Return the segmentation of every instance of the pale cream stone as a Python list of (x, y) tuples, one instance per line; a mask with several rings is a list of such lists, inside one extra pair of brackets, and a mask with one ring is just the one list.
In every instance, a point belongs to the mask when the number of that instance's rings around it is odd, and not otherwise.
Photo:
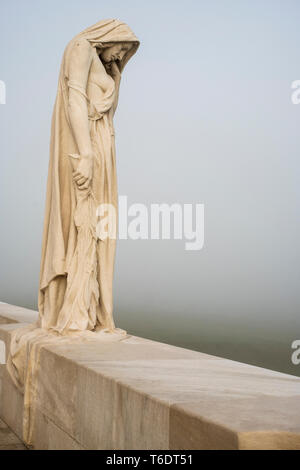
[(24, 397), (22, 393), (16, 388), (11, 379), (7, 371), (5, 370), (1, 378), (1, 386), (0, 409), (1, 417), (4, 421), (13, 431), (22, 441), (23, 439), (23, 415)]
[(7, 426), (0, 418), (0, 451), (3, 450), (26, 450), (25, 446), (24, 445)]
[(38, 312), (25, 308), (1, 302), (0, 301), (0, 324), (19, 323), (35, 323), (38, 319)]
[[(121, 341), (111, 342), (87, 341), (74, 343), (60, 342), (47, 345), (41, 349), (40, 364), (36, 377), (37, 392), (34, 399), (34, 424), (31, 438), (34, 448), (49, 448), (120, 449), (300, 449), (300, 379), (296, 377), (133, 336), (129, 336)], [(0, 414), (13, 430), (19, 434), (22, 430), (22, 396), (6, 374), (4, 388), (0, 404)], [(0, 326), (0, 338), (5, 340), (7, 345), (17, 324)], [(19, 411), (15, 414), (9, 403)], [(46, 375), (40, 371), (48, 371)]]
[(98, 22), (74, 37), (66, 47), (61, 65), (57, 96), (53, 114), (47, 191), (39, 292), (39, 323), (42, 328), (50, 329), (61, 334), (68, 334), (73, 331), (100, 330), (114, 331), (112, 287), (116, 239), (99, 237), (96, 232), (96, 209), (101, 204), (111, 204), (117, 213), (117, 195), (116, 162), (113, 117), (117, 106), (121, 76), (124, 68), (139, 46), (139, 41), (129, 27), (119, 20), (112, 19)]
[(29, 445), (33, 430), (32, 405), (36, 392), (36, 376), (38, 372), (40, 351), (47, 344), (64, 341), (87, 341), (92, 333), (96, 340), (101, 342), (122, 340), (127, 335), (126, 331), (115, 327), (113, 316), (113, 278), (116, 236), (116, 230), (105, 237), (103, 231), (97, 232), (97, 208), (103, 205), (112, 205), (117, 218), (117, 204), (116, 158), (113, 119), (117, 105), (121, 78), (124, 67), (139, 47), (139, 41), (127, 24), (115, 19), (101, 21), (81, 32), (70, 41), (65, 50), (60, 69), (57, 94), (52, 119), (49, 165), (38, 299), (39, 317), (35, 324), (19, 328), (11, 335), (7, 367), (14, 383), (24, 394), (24, 438)]
[(38, 410), (36, 410), (35, 417), (34, 435), (33, 439), (34, 443), (34, 450), (87, 450), (53, 422), (46, 416)]

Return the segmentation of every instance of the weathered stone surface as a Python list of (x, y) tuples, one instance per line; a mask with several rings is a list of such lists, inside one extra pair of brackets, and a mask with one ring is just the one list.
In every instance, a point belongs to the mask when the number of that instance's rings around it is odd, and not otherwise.
[[(118, 201), (116, 171), (116, 156), (114, 122), (114, 114), (118, 105), (121, 77), (127, 64), (139, 47), (139, 40), (127, 24), (117, 19), (109, 19), (100, 21), (81, 32), (68, 42), (63, 54), (53, 115), (55, 125), (51, 126), (50, 160), (47, 187), (39, 291), (39, 321), (42, 328), (53, 329), (66, 335), (79, 331), (106, 329), (122, 335), (127, 335), (114, 327), (112, 291), (116, 236)], [(100, 212), (109, 211), (108, 225), (99, 223)]]
[(0, 451), (3, 450), (26, 450), (26, 448), (24, 445), (17, 437), (0, 418)]
[[(42, 348), (40, 358), (40, 368), (47, 371), (48, 380), (38, 383), (37, 411), (35, 416), (34, 437), (35, 448), (48, 449), (241, 449), (300, 449), (300, 380), (296, 377), (196, 352), (141, 338), (131, 336), (121, 341), (113, 343), (90, 342), (75, 344), (54, 344)], [(4, 372), (0, 412), (9, 426), (20, 436), (22, 417), (22, 397)], [(8, 344), (11, 332), (18, 325), (1, 325), (0, 335)]]
[(38, 318), (38, 312), (25, 308), (1, 302), (0, 301), (0, 324), (3, 323), (34, 323)]
[(19, 391), (14, 385), (11, 380), (9, 375), (6, 370), (2, 375), (1, 381), (0, 412), (0, 416), (5, 422), (14, 432), (22, 441), (23, 438), (23, 395)]
[(35, 449), (40, 450), (86, 450), (81, 445), (53, 422), (46, 416), (38, 410), (36, 410), (35, 417), (34, 437)]
[(201, 448), (218, 449), (274, 449), (283, 447), (285, 449), (300, 449), (299, 428), (299, 396), (276, 396), (259, 394), (251, 396), (239, 397), (223, 396), (222, 400), (206, 395), (196, 402), (176, 404), (170, 408), (170, 448), (177, 449), (197, 449)]

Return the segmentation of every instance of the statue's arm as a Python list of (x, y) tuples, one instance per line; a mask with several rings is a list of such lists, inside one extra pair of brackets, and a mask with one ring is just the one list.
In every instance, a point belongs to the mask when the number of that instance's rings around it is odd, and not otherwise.
[(86, 96), (86, 90), (88, 77), (92, 59), (92, 53), (90, 45), (87, 40), (79, 40), (73, 47), (70, 57), (69, 72), (68, 76), (69, 80), (69, 98), (68, 105), (69, 117), (73, 133), (81, 156), (85, 156), (91, 153), (92, 149), (89, 130), (87, 101)]
[(70, 55), (70, 60), (68, 77), (69, 95), (68, 106), (69, 118), (72, 130), (78, 149), (81, 158), (76, 172), (74, 172), (74, 180), (81, 189), (88, 187), (92, 178), (93, 168), (93, 160), (92, 147), (89, 129), (87, 98), (86, 91), (89, 72), (92, 60), (92, 50), (90, 44), (85, 39), (77, 41), (74, 45)]

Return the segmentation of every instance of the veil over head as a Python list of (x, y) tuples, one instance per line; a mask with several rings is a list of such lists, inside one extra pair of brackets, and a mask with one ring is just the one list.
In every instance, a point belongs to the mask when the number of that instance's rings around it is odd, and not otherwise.
[(127, 24), (117, 19), (109, 19), (100, 21), (92, 26), (89, 27), (74, 37), (71, 42), (84, 38), (88, 40), (93, 47), (102, 46), (111, 43), (131, 43), (132, 47), (127, 52), (119, 63), (120, 72), (122, 71), (129, 60), (136, 52), (140, 43), (136, 36)]

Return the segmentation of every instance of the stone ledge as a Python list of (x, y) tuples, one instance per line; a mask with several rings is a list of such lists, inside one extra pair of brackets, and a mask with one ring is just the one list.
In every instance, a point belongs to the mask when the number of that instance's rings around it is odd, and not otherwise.
[[(119, 342), (109, 343), (61, 344), (46, 346), (41, 350), (40, 365), (52, 379), (50, 388), (40, 383), (35, 426), (34, 445), (37, 449), (172, 449), (180, 450), (203, 449), (300, 449), (300, 379), (296, 377), (133, 336)], [(22, 396), (4, 372), (0, 405), (0, 415), (18, 436), (22, 435)], [(18, 321), (34, 321), (38, 313), (17, 307)], [(10, 332), (21, 325), (0, 325), (0, 337), (9, 345)], [(8, 318), (16, 319), (13, 306), (8, 306), (7, 312), (2, 303), (1, 314)]]
[(3, 323), (34, 323), (38, 318), (38, 312), (25, 308), (8, 304), (0, 301), (0, 324)]

